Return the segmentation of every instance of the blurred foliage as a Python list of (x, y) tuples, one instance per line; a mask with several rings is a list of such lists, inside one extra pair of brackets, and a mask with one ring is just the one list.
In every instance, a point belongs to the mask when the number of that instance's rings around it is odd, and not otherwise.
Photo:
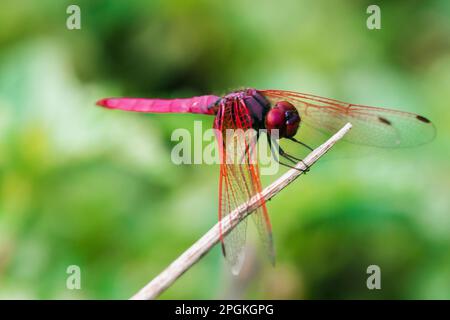
[[(119, 299), (131, 296), (216, 222), (218, 166), (194, 165), (175, 166), (170, 160), (172, 130), (180, 127), (193, 130), (193, 120), (202, 119), (206, 128), (212, 124), (211, 117), (192, 115), (150, 115), (110, 112), (93, 106), (100, 97), (119, 95), (162, 97), (180, 97), (211, 93), (222, 94), (239, 87), (290, 89), (370, 105), (390, 106), (422, 114), (433, 120), (439, 133), (433, 143), (418, 148), (395, 151), (378, 156), (322, 162), (269, 203), (278, 261), (274, 269), (265, 261), (254, 238), (249, 239), (248, 264), (236, 280), (227, 269), (217, 246), (161, 297), (165, 298), (283, 298), (287, 299), (332, 298), (450, 299), (450, 125), (450, 4), (447, 0), (419, 1), (380, 1), (383, 29), (373, 31), (366, 29), (366, 7), (374, 1), (269, 1), (145, 0), (2, 1), (0, 37), (0, 298), (84, 298)], [(366, 289), (366, 268), (373, 263), (382, 267), (382, 291)], [(81, 7), (82, 29), (69, 31), (65, 26), (67, 5), (76, 3)], [(82, 274), (82, 290), (66, 290), (66, 267), (79, 264)], [(276, 177), (264, 177), (265, 185)]]

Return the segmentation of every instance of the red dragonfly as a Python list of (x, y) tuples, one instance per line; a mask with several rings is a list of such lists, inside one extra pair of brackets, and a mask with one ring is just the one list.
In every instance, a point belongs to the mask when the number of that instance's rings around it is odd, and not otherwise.
[[(348, 103), (313, 95), (281, 90), (258, 90), (250, 88), (233, 92), (222, 97), (210, 95), (179, 99), (111, 98), (99, 100), (97, 104), (106, 108), (149, 113), (188, 113), (205, 114), (215, 116), (213, 127), (223, 133), (228, 129), (254, 129), (279, 130), (279, 138), (286, 138), (310, 148), (295, 138), (300, 125), (304, 124), (323, 133), (333, 134), (348, 122), (352, 123), (352, 130), (343, 138), (354, 143), (387, 148), (415, 146), (431, 141), (436, 133), (432, 123), (426, 118), (417, 114)], [(227, 142), (218, 135), (220, 155), (219, 198), (218, 214), (220, 222), (239, 205), (247, 201), (262, 190), (258, 164), (250, 161), (249, 142), (245, 139), (238, 148), (245, 151), (245, 161), (236, 163), (225, 161), (230, 152), (237, 152), (228, 148)], [(237, 274), (243, 264), (246, 233), (246, 218), (227, 235), (220, 234), (223, 253), (230, 265), (233, 273)], [(270, 259), (274, 265), (275, 255), (272, 237), (272, 229), (264, 199), (261, 199), (261, 206), (251, 215)], [(280, 157), (289, 163), (294, 164), (300, 160), (287, 153), (269, 138), (269, 145), (278, 147)], [(292, 165), (280, 161), (279, 162), (289, 167)]]

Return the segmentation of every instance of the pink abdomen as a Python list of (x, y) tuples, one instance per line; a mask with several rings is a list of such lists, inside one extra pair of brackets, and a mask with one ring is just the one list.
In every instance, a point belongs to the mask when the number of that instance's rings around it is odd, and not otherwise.
[(117, 109), (136, 112), (159, 113), (187, 113), (210, 114), (215, 114), (214, 108), (209, 108), (220, 98), (212, 95), (205, 95), (191, 98), (171, 99), (157, 99), (135, 98), (108, 98), (97, 101), (97, 105), (112, 109)]

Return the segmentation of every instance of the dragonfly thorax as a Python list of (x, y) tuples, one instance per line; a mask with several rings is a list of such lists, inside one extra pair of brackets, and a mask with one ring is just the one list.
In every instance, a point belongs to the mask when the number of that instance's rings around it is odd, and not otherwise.
[[(256, 130), (265, 129), (265, 122), (266, 116), (269, 111), (271, 107), (270, 102), (259, 92), (256, 89), (251, 88), (233, 92), (224, 96), (216, 102), (214, 107), (218, 109), (223, 108), (232, 112), (241, 108), (235, 108), (232, 106), (245, 106), (251, 119), (251, 127)], [(217, 113), (221, 111), (217, 111)]]
[[(239, 118), (239, 113), (243, 113), (240, 107), (244, 107), (251, 120), (251, 127), (256, 130), (267, 129), (269, 132), (273, 130), (279, 130), (278, 134), (280, 138), (292, 138), (297, 132), (300, 122), (300, 116), (296, 108), (290, 103), (286, 101), (279, 101), (273, 106), (261, 92), (252, 88), (233, 92), (223, 97), (216, 102), (213, 107), (217, 109), (216, 114), (219, 114), (222, 107), (225, 113), (229, 113), (234, 118)], [(242, 127), (234, 123), (233, 127)]]

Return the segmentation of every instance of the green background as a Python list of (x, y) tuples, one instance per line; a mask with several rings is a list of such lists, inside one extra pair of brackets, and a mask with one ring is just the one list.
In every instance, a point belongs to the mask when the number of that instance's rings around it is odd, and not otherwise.
[[(257, 298), (294, 299), (348, 298), (450, 299), (450, 106), (450, 2), (445, 0), (425, 1), (375, 1), (381, 8), (382, 30), (368, 30), (366, 9), (373, 1), (250, 1), (244, 0), (214, 1), (139, 1), (67, 1), (45, 0), (41, 1), (2, 1), (0, 16), (0, 298), (53, 299), (123, 299), (131, 296), (211, 227), (217, 219), (218, 166), (173, 164), (170, 159), (172, 130), (179, 128), (193, 129), (193, 120), (202, 120), (204, 129), (212, 125), (212, 117), (195, 115), (149, 115), (110, 111), (94, 106), (95, 101), (106, 96), (181, 97), (212, 93), (220, 95), (241, 87), (288, 89), (369, 105), (386, 106), (418, 113), (434, 120), (438, 135), (430, 145), (360, 157), (323, 161), (268, 203), (278, 260), (275, 269), (266, 261), (250, 225), (247, 263), (239, 278), (232, 277), (217, 246), (161, 296), (166, 299)], [(82, 30), (66, 30), (67, 5), (76, 3), (81, 7)], [(381, 267), (381, 290), (366, 289), (367, 268), (372, 263)], [(66, 289), (67, 266), (78, 265), (81, 269), (81, 290)], [(264, 186), (277, 177), (263, 177)]]

